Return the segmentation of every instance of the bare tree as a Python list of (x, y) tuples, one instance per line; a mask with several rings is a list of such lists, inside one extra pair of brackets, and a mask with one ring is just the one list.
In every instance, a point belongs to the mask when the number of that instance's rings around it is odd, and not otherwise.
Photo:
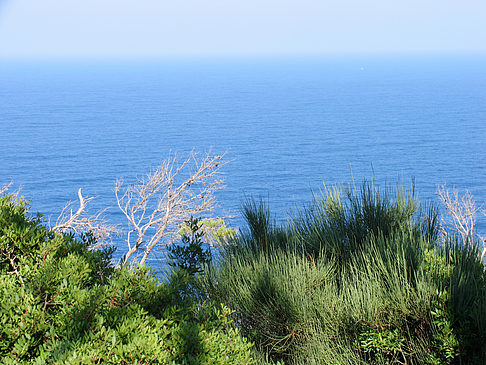
[[(486, 252), (485, 239), (482, 237), (476, 234), (475, 225), (477, 215), (480, 210), (469, 191), (466, 191), (464, 195), (460, 197), (458, 192), (455, 188), (450, 191), (443, 185), (438, 186), (438, 193), (440, 201), (442, 202), (447, 212), (446, 216), (443, 215), (441, 221), (441, 229), (444, 236), (448, 235), (448, 231), (451, 229), (458, 233), (466, 244), (471, 244), (475, 236), (478, 237), (483, 246), (482, 249), (481, 259), (484, 259)], [(485, 210), (481, 212), (485, 215)]]
[(172, 154), (154, 171), (141, 178), (135, 184), (124, 185), (123, 181), (118, 180), (115, 187), (115, 193), (118, 205), (128, 221), (130, 227), (126, 238), (128, 249), (122, 261), (122, 265), (126, 264), (135, 253), (141, 253), (140, 263), (143, 264), (154, 250), (165, 247), (177, 233), (180, 225), (192, 216), (196, 216), (213, 210), (215, 206), (215, 200), (214, 193), (223, 187), (223, 181), (219, 179), (221, 167), (226, 163), (223, 159), (224, 155), (212, 155), (208, 153), (201, 158), (194, 151), (184, 160), (179, 160), (176, 154)]
[(8, 191), (10, 187), (13, 183), (11, 181), (10, 183), (2, 186), (0, 186), (0, 195), (1, 195), (8, 192)]
[(88, 202), (94, 199), (94, 197), (90, 197), (84, 198), (82, 195), (82, 189), (78, 189), (79, 208), (73, 213), (72, 207), (72, 201), (65, 206), (57, 219), (56, 224), (52, 229), (59, 232), (64, 233), (71, 231), (77, 234), (84, 232), (91, 232), (96, 239), (96, 244), (89, 249), (97, 249), (104, 245), (112, 243), (112, 236), (120, 232), (116, 226), (107, 224), (103, 216), (105, 210), (100, 211), (91, 217), (88, 213), (87, 206)]
[(18, 199), (20, 197), (20, 193), (22, 188), (21, 186), (18, 187), (16, 191), (13, 192), (9, 189), (12, 187), (13, 183), (13, 181), (10, 181), (9, 183), (2, 186), (0, 186), (0, 195), (8, 194), (12, 195), (14, 199)]

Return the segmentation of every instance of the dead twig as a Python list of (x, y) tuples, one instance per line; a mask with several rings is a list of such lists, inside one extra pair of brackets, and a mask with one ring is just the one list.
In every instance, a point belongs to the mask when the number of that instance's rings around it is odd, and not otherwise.
[(12, 187), (13, 182), (11, 180), (11, 182), (5, 185), (1, 186), (0, 187), (0, 195), (1, 195), (5, 194), (9, 189), (11, 185)]
[(107, 209), (100, 211), (93, 216), (89, 216), (87, 210), (88, 202), (94, 199), (94, 197), (83, 198), (82, 191), (81, 187), (78, 191), (79, 207), (73, 214), (72, 208), (68, 215), (67, 210), (71, 208), (72, 203), (69, 203), (64, 207), (56, 221), (56, 225), (51, 229), (62, 233), (73, 232), (76, 234), (87, 232), (91, 232), (94, 236), (96, 243), (89, 249), (97, 249), (104, 245), (111, 244), (113, 235), (119, 233), (119, 229), (115, 226), (107, 224), (103, 216), (106, 210)]
[(473, 244), (474, 238), (478, 238), (482, 245), (481, 259), (483, 260), (486, 255), (486, 243), (485, 239), (477, 234), (475, 228), (476, 218), (480, 210), (484, 215), (486, 212), (476, 205), (473, 197), (468, 190), (464, 195), (459, 196), (459, 192), (455, 189), (450, 190), (445, 187), (445, 185), (440, 185), (437, 190), (439, 198), (446, 210), (447, 215), (442, 215), (441, 219), (440, 228), (443, 237), (448, 237), (451, 231), (456, 232), (462, 239), (465, 244)]
[(219, 179), (221, 167), (226, 163), (223, 159), (224, 155), (214, 155), (207, 154), (200, 158), (194, 151), (185, 160), (180, 161), (176, 154), (172, 154), (153, 172), (139, 179), (136, 183), (125, 186), (122, 180), (117, 180), (115, 188), (115, 194), (118, 206), (125, 216), (130, 226), (126, 239), (128, 250), (122, 261), (122, 265), (126, 264), (132, 255), (136, 253), (141, 253), (140, 263), (144, 264), (149, 255), (159, 246), (164, 247), (176, 237), (180, 224), (192, 217), (207, 212), (211, 212), (215, 206), (215, 192), (223, 187), (223, 180)]

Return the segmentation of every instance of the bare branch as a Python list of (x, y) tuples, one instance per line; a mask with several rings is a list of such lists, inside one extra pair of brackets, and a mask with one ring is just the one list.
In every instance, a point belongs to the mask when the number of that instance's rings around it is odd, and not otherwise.
[(0, 187), (0, 195), (6, 193), (12, 185), (13, 183), (11, 180), (11, 182), (5, 185), (1, 186)]
[(106, 210), (99, 211), (95, 216), (88, 216), (87, 203), (95, 198), (91, 197), (84, 198), (82, 195), (82, 191), (81, 187), (78, 191), (79, 207), (74, 214), (72, 210), (67, 215), (67, 210), (71, 207), (72, 203), (68, 203), (63, 209), (57, 220), (56, 225), (51, 229), (62, 233), (71, 232), (78, 234), (85, 232), (92, 232), (97, 242), (89, 249), (97, 249), (105, 245), (112, 243), (112, 236), (120, 232), (116, 226), (107, 224), (103, 217)]
[[(443, 185), (438, 186), (438, 193), (440, 201), (442, 202), (447, 211), (447, 215), (442, 215), (441, 220), (441, 231), (443, 236), (447, 237), (450, 231), (457, 232), (461, 237), (465, 244), (473, 244), (473, 239), (478, 238), (481, 245), (481, 259), (484, 260), (486, 253), (486, 239), (478, 235), (475, 228), (476, 219), (477, 215), (481, 208), (477, 206), (472, 196), (469, 191), (466, 191), (464, 195), (460, 197), (457, 190), (453, 188), (451, 192)], [(482, 210), (482, 214), (486, 215), (486, 211)]]
[(12, 273), (13, 273), (18, 277), (20, 281), (22, 286), (24, 286), (24, 281), (19, 271), (17, 266), (16, 266), (13, 258), (11, 257), (10, 252), (7, 245), (7, 249), (6, 252), (2, 252), (3, 255), (8, 259), (13, 270)]
[(20, 193), (22, 188), (20, 185), (15, 192), (11, 192), (9, 191), (11, 186), (13, 185), (13, 181), (11, 181), (7, 184), (2, 186), (0, 186), (0, 195), (6, 194), (8, 193), (13, 196), (14, 199), (19, 199)]
[(438, 187), (438, 194), (440, 199), (447, 211), (448, 215), (442, 217), (442, 229), (444, 232), (448, 229), (452, 229), (460, 235), (464, 241), (466, 241), (474, 236), (475, 228), (475, 221), (479, 208), (477, 207), (473, 198), (469, 191), (468, 191), (460, 198), (458, 191), (453, 188), (451, 192), (443, 185)]
[(158, 246), (165, 247), (169, 244), (177, 234), (179, 225), (191, 217), (210, 212), (214, 209), (216, 203), (214, 195), (216, 191), (224, 187), (223, 180), (219, 179), (221, 168), (226, 163), (223, 159), (224, 155), (212, 155), (208, 153), (201, 158), (196, 153), (192, 152), (187, 159), (180, 161), (176, 154), (172, 154), (154, 171), (139, 179), (136, 183), (125, 186), (121, 180), (116, 181), (115, 194), (118, 206), (127, 219), (131, 228), (126, 237), (128, 250), (123, 259), (122, 264), (126, 264), (130, 257), (137, 252), (142, 252), (140, 263), (144, 263), (152, 252), (156, 250)]

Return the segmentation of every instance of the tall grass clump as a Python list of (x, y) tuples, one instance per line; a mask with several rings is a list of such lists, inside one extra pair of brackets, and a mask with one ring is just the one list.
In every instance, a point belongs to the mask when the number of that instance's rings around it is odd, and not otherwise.
[(340, 187), (324, 187), (320, 194), (315, 194), (314, 200), (308, 208), (296, 213), (290, 228), (295, 238), (307, 252), (315, 256), (321, 254), (335, 256), (339, 259), (347, 260), (364, 246), (371, 234), (375, 236), (379, 234), (386, 236), (407, 227), (411, 228), (417, 224), (414, 218), (419, 209), (419, 205), (414, 196), (413, 187), (408, 191), (399, 185), (395, 191), (387, 189), (381, 191), (371, 182), (362, 184), (359, 189), (354, 186)]
[(296, 213), (286, 224), (278, 225), (272, 220), (268, 206), (262, 202), (248, 201), (243, 210), (248, 226), (223, 252), (218, 263), (214, 263), (202, 278), (201, 284), (209, 296), (235, 310), (234, 321), (255, 344), (263, 358), (290, 364), (483, 364), (486, 360), (486, 286), (484, 266), (474, 245), (464, 245), (455, 238), (445, 242), (437, 240), (437, 210), (432, 206), (422, 207), (414, 196), (413, 189), (379, 189), (370, 181), (357, 188), (327, 188), (307, 207)]

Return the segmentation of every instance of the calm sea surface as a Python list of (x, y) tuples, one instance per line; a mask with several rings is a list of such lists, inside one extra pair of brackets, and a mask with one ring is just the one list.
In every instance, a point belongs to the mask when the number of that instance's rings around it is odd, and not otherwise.
[[(238, 215), (241, 202), (246, 196), (264, 196), (277, 216), (284, 217), (292, 207), (310, 201), (312, 197), (311, 189), (318, 190), (324, 181), (329, 184), (373, 178), (382, 186), (386, 183), (394, 185), (400, 177), (408, 185), (414, 178), (418, 197), (436, 201), (436, 186), (442, 184), (470, 190), (478, 202), (486, 202), (486, 57), (358, 58), (343, 59), (288, 60), (120, 62), (0, 64), (0, 185), (12, 180), (31, 201), (32, 209), (54, 219), (68, 200), (76, 200), (76, 189), (83, 187), (85, 194), (97, 196), (92, 209), (115, 205), (113, 189), (116, 177), (132, 178), (141, 175), (161, 162), (171, 150), (186, 153), (191, 150), (225, 152), (231, 161), (224, 169), (227, 188), (218, 195), (220, 205), (225, 213)], [(112, 207), (107, 218), (116, 223), (124, 223), (120, 214)], [(479, 220), (479, 227), (486, 235), (486, 219)], [(242, 219), (236, 218), (232, 224), (239, 226)]]

